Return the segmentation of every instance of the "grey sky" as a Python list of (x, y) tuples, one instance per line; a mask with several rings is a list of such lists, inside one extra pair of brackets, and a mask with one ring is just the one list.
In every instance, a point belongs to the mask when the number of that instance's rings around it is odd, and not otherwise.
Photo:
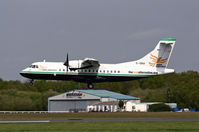
[(153, 49), (161, 38), (169, 37), (173, 37), (177, 39), (175, 48), (169, 64), (169, 68), (173, 68), (178, 72), (189, 70), (199, 70), (198, 52), (199, 48), (198, 40), (199, 38), (199, 0), (112, 0), (0, 0), (0, 47), (0, 77), (6, 80), (24, 80), (18, 73), (33, 62), (45, 59), (48, 61), (64, 61), (68, 51), (70, 59), (83, 59), (86, 57), (91, 57), (97, 59), (103, 63), (116, 63), (135, 60), (140, 58)]

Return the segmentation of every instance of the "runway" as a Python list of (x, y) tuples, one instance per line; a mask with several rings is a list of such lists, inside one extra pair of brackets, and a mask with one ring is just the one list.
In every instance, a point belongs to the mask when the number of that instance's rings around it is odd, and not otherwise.
[(92, 119), (61, 119), (45, 120), (0, 120), (0, 123), (46, 123), (53, 122), (51, 123), (56, 122), (179, 122), (177, 121), (188, 122), (199, 121), (199, 118), (104, 118), (100, 119), (98, 118), (94, 118)]
[(199, 118), (115, 118), (109, 119), (111, 118), (106, 118), (98, 119), (100, 118), (96, 118), (94, 119), (75, 119), (59, 120), (50, 120), (50, 122), (166, 122), (181, 121), (199, 121)]
[(48, 120), (0, 120), (0, 124), (5, 123), (46, 123), (51, 121)]

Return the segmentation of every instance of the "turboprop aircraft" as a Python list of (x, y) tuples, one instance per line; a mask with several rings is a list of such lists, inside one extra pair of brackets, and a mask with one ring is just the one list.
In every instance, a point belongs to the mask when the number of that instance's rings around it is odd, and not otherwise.
[(99, 61), (95, 59), (91, 58), (86, 58), (83, 60), (73, 60), (69, 61), (68, 53), (65, 62), (47, 62), (45, 61), (32, 63), (29, 67), (25, 69), (20, 72), (21, 75), (32, 80), (31, 82), (36, 79), (37, 80), (73, 80), (79, 82), (84, 82), (88, 84), (88, 88), (93, 88), (93, 83), (100, 82), (109, 82), (126, 81), (144, 78), (171, 73), (173, 73), (175, 69), (168, 69), (167, 66), (173, 49), (176, 41), (176, 39), (172, 38), (164, 38), (159, 41), (155, 49), (139, 60), (126, 62), (122, 63), (112, 64), (105, 64), (99, 63)]

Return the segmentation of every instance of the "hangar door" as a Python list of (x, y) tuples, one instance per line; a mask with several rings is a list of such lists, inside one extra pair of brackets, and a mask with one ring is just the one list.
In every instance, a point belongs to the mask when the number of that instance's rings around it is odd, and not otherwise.
[(94, 100), (50, 100), (49, 103), (48, 111), (59, 111), (74, 112), (87, 112), (87, 106), (95, 102), (101, 101), (97, 99)]

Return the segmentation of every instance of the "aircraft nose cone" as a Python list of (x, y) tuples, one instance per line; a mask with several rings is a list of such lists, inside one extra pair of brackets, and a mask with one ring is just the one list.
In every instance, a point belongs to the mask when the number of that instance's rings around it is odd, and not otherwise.
[(27, 71), (28, 70), (24, 69), (22, 71), (21, 70), (19, 74), (24, 77), (26, 77), (27, 73)]
[(24, 74), (22, 70), (19, 74), (24, 77), (25, 74)]
[(31, 78), (31, 75), (22, 71), (22, 72), (19, 73), (20, 75), (26, 78)]

